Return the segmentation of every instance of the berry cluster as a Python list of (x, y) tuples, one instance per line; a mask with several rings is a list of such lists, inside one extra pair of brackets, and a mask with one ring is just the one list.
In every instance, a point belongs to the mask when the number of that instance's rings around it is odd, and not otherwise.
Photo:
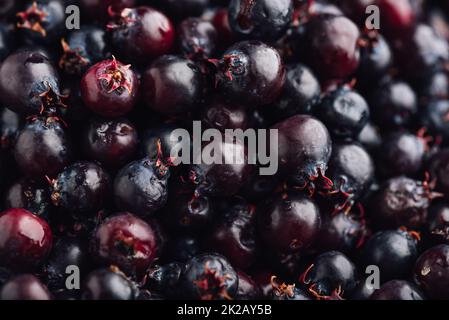
[[(167, 299), (380, 300), (449, 299), (449, 1), (376, 0), (2, 0), (0, 8), (0, 300), (90, 299), (151, 300)], [(179, 143), (171, 135), (178, 128), (191, 132), (196, 121), (227, 136), (226, 129), (271, 129), (277, 133), (278, 171), (273, 175), (260, 175), (261, 162), (253, 164), (247, 141), (228, 139), (206, 143), (199, 149), (211, 149), (226, 160), (239, 153), (241, 162), (179, 164), (171, 153)], [(67, 30), (67, 5), (80, 7), (80, 29)], [(367, 28), (366, 6), (378, 7), (380, 29)], [(67, 270), (79, 270), (81, 288), (67, 286)]]

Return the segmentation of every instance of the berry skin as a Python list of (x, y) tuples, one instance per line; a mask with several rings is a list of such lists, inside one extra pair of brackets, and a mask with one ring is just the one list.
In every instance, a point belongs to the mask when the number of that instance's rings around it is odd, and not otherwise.
[(211, 60), (217, 67), (217, 71), (216, 79), (219, 90), (224, 98), (229, 99), (250, 106), (258, 106), (267, 105), (273, 102), (280, 96), (285, 76), (285, 71), (283, 62), (277, 50), (259, 41), (248, 41), (238, 42), (226, 50), (219, 61)]
[(13, 35), (13, 31), (11, 26), (5, 23), (0, 23), (0, 61), (3, 61), (11, 52), (15, 47), (15, 43)]
[(324, 124), (315, 118), (307, 115), (296, 115), (274, 125), (271, 129), (278, 129), (279, 167), (281, 173), (291, 176), (302, 186), (306, 186), (311, 181), (325, 174), (332, 150), (332, 144), (329, 133)]
[(446, 198), (449, 197), (449, 178), (448, 174), (449, 170), (449, 149), (444, 149), (432, 156), (429, 161), (429, 169), (432, 179), (436, 179), (437, 185), (437, 190), (442, 192)]
[(3, 286), (0, 291), (0, 300), (52, 300), (51, 295), (49, 291), (46, 287), (38, 278), (31, 274), (23, 274), (15, 277), (6, 282)]
[(191, 61), (177, 56), (167, 55), (161, 57), (153, 62), (145, 72), (142, 77), (142, 89), (145, 102), (149, 108), (159, 113), (170, 116), (177, 115), (193, 111), (201, 103), (202, 95), (202, 76), (200, 70), (196, 64)]
[(171, 141), (171, 133), (179, 127), (173, 124), (163, 124), (158, 126), (146, 129), (140, 138), (140, 155), (143, 157), (148, 157), (155, 161), (160, 157), (166, 158), (171, 157), (171, 152), (175, 147), (179, 140)]
[(82, 299), (87, 300), (135, 300), (136, 289), (133, 283), (120, 272), (107, 269), (99, 269), (92, 272), (88, 275), (83, 287)]
[(281, 96), (273, 105), (272, 115), (279, 121), (288, 118), (297, 114), (311, 114), (320, 98), (321, 90), (319, 82), (309, 68), (301, 64), (291, 64), (286, 66), (286, 74)]
[(368, 44), (361, 47), (361, 58), (359, 67), (357, 73), (357, 79), (362, 81), (362, 82), (365, 87), (369, 87), (373, 80), (378, 80), (390, 68), (393, 63), (393, 54), (389, 44), (383, 36), (379, 34), (377, 34), (374, 39), (367, 38)]
[(435, 240), (439, 243), (444, 243), (449, 244), (449, 208), (446, 204), (442, 203), (436, 203), (431, 205), (429, 209), (429, 213), (426, 225), (426, 230), (430, 237)]
[(215, 100), (217, 101), (213, 101), (211, 105), (205, 107), (202, 112), (202, 119), (201, 117), (202, 124), (210, 128), (214, 128), (219, 130), (224, 134), (226, 129), (239, 129), (246, 130), (248, 126), (248, 115), (245, 110), (242, 106), (224, 102), (220, 100)]
[(86, 213), (95, 213), (105, 205), (110, 195), (111, 185), (111, 179), (108, 173), (100, 166), (92, 162), (81, 161), (73, 164), (67, 167), (57, 176), (55, 180), (51, 181), (52, 187), (51, 200), (56, 207), (60, 207), (69, 212)]
[(167, 241), (164, 246), (163, 256), (162, 259), (165, 260), (174, 261), (185, 262), (200, 252), (200, 243), (195, 237), (186, 235), (185, 236), (175, 237)]
[(329, 163), (329, 168), (326, 175), (333, 181), (334, 189), (338, 191), (344, 198), (357, 199), (368, 189), (374, 178), (374, 164), (370, 156), (365, 150), (365, 149), (356, 143), (348, 142), (338, 144), (334, 144), (332, 154)]
[(229, 261), (234, 267), (246, 270), (256, 261), (256, 232), (254, 224), (255, 219), (254, 214), (254, 208), (244, 203), (238, 204), (226, 211), (219, 221), (213, 226), (209, 236), (206, 241), (207, 245), (211, 248), (227, 257)]
[(422, 117), (423, 125), (428, 128), (429, 128), (432, 133), (438, 134), (442, 136), (446, 139), (449, 137), (449, 123), (447, 120), (447, 116), (449, 113), (449, 102), (446, 100), (435, 100), (437, 101), (430, 102), (423, 111)]
[(321, 80), (325, 80), (344, 79), (352, 75), (358, 68), (360, 57), (360, 51), (357, 43), (360, 36), (360, 33), (356, 25), (346, 17), (322, 14), (311, 17), (304, 27), (304, 33), (298, 43), (300, 53), (305, 63), (310, 66)]
[(374, 3), (379, 6), (379, 10), (382, 14), (381, 15), (381, 25), (383, 25), (385, 29), (385, 34), (390, 34), (393, 38), (405, 33), (409, 33), (412, 29), (416, 21), (416, 14), (413, 9), (412, 1), (408, 0), (378, 0)]
[(357, 136), (367, 123), (370, 116), (369, 108), (364, 98), (356, 92), (352, 90), (344, 88), (339, 88), (325, 95), (320, 104), (316, 109), (318, 117), (326, 126), (329, 130), (332, 136), (339, 138), (349, 138)]
[(66, 279), (67, 275), (66, 270), (68, 266), (77, 266), (80, 270), (81, 273), (87, 272), (88, 260), (89, 259), (87, 249), (84, 243), (76, 238), (65, 237), (60, 239), (55, 243), (48, 261), (44, 267), (47, 285), (52, 291), (59, 290), (65, 291), (66, 287)]
[(34, 115), (45, 112), (54, 112), (55, 108), (66, 107), (62, 100), (59, 84), (60, 80), (56, 70), (46, 56), (37, 51), (22, 50), (8, 56), (3, 62), (0, 68), (0, 93), (3, 104), (13, 111), (25, 115)]
[(25, 125), (17, 137), (14, 149), (14, 157), (22, 173), (29, 177), (37, 180), (41, 180), (46, 176), (53, 177), (71, 161), (73, 154), (71, 142), (62, 123), (58, 119), (53, 117), (43, 118), (39, 117), (33, 119)]
[(116, 176), (114, 182), (114, 197), (117, 207), (123, 210), (128, 210), (140, 216), (148, 216), (160, 209), (166, 204), (168, 195), (167, 186), (168, 182), (169, 172), (165, 166), (160, 160), (153, 161), (145, 157), (144, 159), (132, 162), (120, 170)]
[(374, 90), (374, 92), (369, 100), (369, 105), (372, 106), (373, 120), (380, 126), (388, 128), (396, 128), (406, 126), (410, 124), (417, 112), (417, 98), (415, 93), (409, 85), (403, 82), (393, 81), (386, 79)]
[(137, 102), (139, 90), (139, 81), (134, 72), (130, 69), (130, 65), (125, 65), (118, 61), (113, 56), (113, 60), (105, 60), (98, 63), (91, 67), (84, 75), (80, 83), (81, 96), (85, 104), (94, 112), (105, 117), (119, 117), (131, 111)]
[(178, 46), (184, 55), (189, 58), (206, 58), (212, 56), (216, 51), (218, 44), (218, 36), (217, 31), (212, 23), (198, 18), (188, 18), (181, 23), (178, 28)]
[(51, 202), (49, 188), (28, 179), (20, 179), (11, 186), (6, 193), (5, 198), (5, 208), (23, 208), (40, 217), (46, 220), (51, 210)]
[(120, 57), (126, 61), (132, 60), (141, 63), (146, 63), (148, 59), (153, 59), (170, 52), (174, 42), (175, 36), (174, 27), (171, 22), (164, 14), (157, 10), (150, 7), (141, 6), (136, 8), (127, 8), (115, 12), (111, 12), (112, 21), (107, 26), (110, 32), (111, 44), (118, 50)]
[(90, 244), (90, 249), (91, 255), (99, 264), (107, 266), (110, 265), (115, 265), (121, 270), (129, 275), (133, 275), (142, 276), (156, 257), (158, 249), (158, 242), (156, 233), (153, 227), (137, 217), (130, 213), (117, 213), (103, 221), (97, 228), (93, 234)]
[(120, 118), (112, 120), (92, 119), (85, 130), (83, 136), (83, 144), (85, 152), (91, 159), (99, 161), (108, 168), (118, 168), (124, 165), (135, 155), (138, 145), (138, 141), (137, 130), (133, 124), (128, 120), (124, 118)]
[(262, 299), (263, 296), (262, 291), (258, 284), (254, 282), (254, 280), (248, 275), (241, 271), (237, 271), (238, 279), (238, 288), (237, 293), (235, 299), (240, 301), (241, 300), (257, 300)]
[[(235, 141), (229, 136), (224, 135), (221, 142), (212, 142), (204, 144), (200, 154), (194, 154), (193, 163), (201, 163), (199, 164), (190, 166), (189, 175), (188, 179), (196, 186), (199, 194), (214, 196), (230, 196), (236, 194), (243, 186), (247, 179), (251, 174), (253, 166), (248, 163), (247, 149), (243, 142), (237, 140)], [(208, 154), (212, 145), (214, 152), (213, 159), (220, 159), (222, 163), (216, 163), (219, 161), (215, 161), (211, 165), (201, 161), (202, 154)]]
[(40, 0), (38, 1), (32, 0), (27, 2), (23, 11), (17, 13), (17, 28), (24, 37), (26, 42), (35, 43), (42, 43), (49, 44), (56, 40), (63, 34), (65, 26), (65, 9), (64, 2), (60, 0)]
[(418, 255), (417, 240), (414, 236), (415, 233), (407, 233), (406, 231), (398, 230), (387, 230), (385, 231), (381, 231), (373, 235), (367, 242), (364, 247), (362, 255), (362, 262), (363, 266), (375, 265), (379, 267), (380, 273), (380, 280), (382, 283), (393, 279), (407, 279), (410, 274), (413, 267), (413, 264)]
[(422, 168), (427, 147), (425, 139), (421, 137), (405, 132), (396, 132), (385, 137), (385, 142), (380, 151), (380, 163), (378, 167), (381, 172), (386, 176), (390, 177), (396, 175), (401, 175), (414, 176)]
[(407, 281), (401, 280), (393, 280), (388, 282), (383, 285), (371, 295), (370, 299), (373, 300), (425, 300), (424, 296), (420, 289), (415, 286), (414, 284)]
[(440, 299), (445, 300), (449, 299), (449, 294), (447, 289), (449, 285), (449, 245), (439, 245), (429, 249), (422, 254), (418, 259), (415, 266), (415, 281), (423, 290), (428, 297), (432, 299)]
[(277, 196), (266, 205), (257, 210), (257, 227), (258, 233), (264, 243), (274, 251), (280, 253), (290, 253), (303, 251), (312, 245), (318, 235), (321, 223), (321, 218), (319, 209), (313, 201), (299, 194), (290, 193)]
[(15, 208), (8, 209), (0, 214), (0, 258), (1, 264), (13, 270), (32, 270), (44, 262), (50, 252), (52, 245), (52, 232), (48, 224), (43, 220), (24, 209)]
[(293, 0), (280, 0), (276, 1), (264, 0), (260, 1), (248, 0), (231, 0), (229, 6), (229, 22), (234, 32), (243, 37), (248, 37), (253, 39), (271, 41), (276, 40), (281, 37), (293, 19)]
[(410, 228), (415, 228), (419, 227), (424, 223), (427, 216), (427, 211), (430, 205), (431, 200), (438, 196), (429, 188), (428, 184), (402, 176), (392, 178), (383, 183), (376, 195), (371, 199), (372, 203), (371, 209), (372, 210), (372, 217), (376, 224), (385, 227), (397, 228), (403, 226)]
[(172, 15), (179, 19), (186, 17), (192, 16), (196, 17), (201, 15), (206, 8), (210, 5), (211, 0), (161, 0), (168, 8)]
[(14, 146), (17, 137), (22, 126), (22, 120), (20, 116), (16, 113), (6, 108), (2, 108), (0, 111), (0, 148), (4, 150), (8, 150)]
[(355, 287), (357, 279), (357, 272), (356, 267), (343, 253), (336, 251), (331, 251), (320, 254), (313, 263), (300, 277), (300, 281), (307, 286), (309, 291), (318, 299), (328, 300), (333, 298), (342, 299), (341, 295), (346, 293), (349, 294)]
[(185, 297), (189, 299), (214, 300), (230, 300), (234, 298), (237, 293), (238, 285), (238, 275), (231, 265), (223, 256), (216, 254), (203, 254), (192, 258), (187, 262), (186, 266), (181, 276), (180, 283), (180, 289)]
[(66, 73), (72, 75), (81, 75), (92, 65), (105, 59), (110, 56), (108, 46), (105, 37), (105, 31), (99, 27), (93, 26), (86, 26), (81, 30), (76, 30), (70, 33), (67, 37), (67, 39), (61, 39), (61, 45), (64, 52), (59, 61), (59, 67)]

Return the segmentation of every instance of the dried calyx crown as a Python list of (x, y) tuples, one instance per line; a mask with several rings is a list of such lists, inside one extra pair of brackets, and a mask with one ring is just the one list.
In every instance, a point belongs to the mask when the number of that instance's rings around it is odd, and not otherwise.
[(44, 37), (48, 34), (47, 33), (42, 24), (47, 21), (48, 13), (43, 10), (38, 6), (37, 2), (33, 2), (31, 6), (27, 9), (25, 11), (19, 12), (15, 15), (18, 17), (17, 28), (28, 29), (38, 33)]

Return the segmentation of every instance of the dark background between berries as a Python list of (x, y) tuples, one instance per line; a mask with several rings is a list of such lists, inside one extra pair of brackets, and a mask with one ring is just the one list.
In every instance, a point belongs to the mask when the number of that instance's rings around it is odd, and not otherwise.
[[(275, 300), (399, 300), (449, 299), (449, 1), (413, 0), (49, 0), (25, 1), (3, 0), (0, 9), (0, 300), (86, 299), (157, 300), (168, 299)], [(203, 129), (277, 129), (279, 134), (279, 171), (273, 176), (259, 176), (258, 164), (173, 165), (169, 155), (174, 144), (169, 135), (176, 128), (192, 129), (193, 120), (201, 121)], [(65, 8), (72, 3), (81, 8), (81, 29), (67, 30)], [(367, 30), (365, 8), (374, 3), (380, 10), (380, 30)], [(68, 290), (66, 268), (74, 264), (80, 269), (81, 289)], [(380, 289), (366, 287), (366, 267), (379, 267)], [(217, 151), (247, 148), (246, 144), (224, 140)]]

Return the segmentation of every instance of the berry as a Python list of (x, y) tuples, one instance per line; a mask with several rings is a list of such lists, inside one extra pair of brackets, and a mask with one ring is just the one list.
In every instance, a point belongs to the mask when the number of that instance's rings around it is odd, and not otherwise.
[(140, 152), (141, 156), (150, 158), (155, 161), (160, 157), (167, 158), (171, 157), (171, 151), (174, 150), (176, 145), (179, 141), (175, 139), (172, 142), (171, 135), (178, 127), (173, 124), (163, 124), (155, 127), (149, 128), (144, 131), (141, 137), (140, 142)]
[(14, 48), (15, 47), (15, 43), (11, 26), (5, 23), (0, 23), (0, 61), (3, 61), (11, 52)]
[(326, 94), (316, 109), (318, 117), (326, 126), (329, 130), (332, 136), (339, 138), (349, 138), (357, 136), (367, 123), (369, 119), (370, 114), (368, 105), (365, 100), (361, 95), (354, 91), (343, 87)]
[(40, 52), (36, 51), (22, 50), (10, 55), (5, 59), (0, 67), (0, 93), (3, 104), (8, 106), (8, 108), (15, 112), (27, 115), (39, 114), (45, 111), (49, 112), (53, 112), (55, 108), (66, 107), (62, 100), (63, 96), (61, 95), (59, 86), (60, 80), (55, 69), (48, 58)]
[(27, 1), (23, 11), (17, 13), (17, 27), (27, 42), (44, 43), (49, 44), (56, 40), (63, 34), (65, 26), (65, 7), (63, 1), (59, 0), (43, 0), (37, 1), (33, 0), (31, 1)]
[(23, 208), (42, 218), (47, 219), (52, 209), (49, 188), (28, 179), (20, 179), (11, 186), (6, 193), (5, 198), (5, 208)]
[(125, 213), (114, 214), (102, 222), (96, 229), (90, 241), (90, 251), (92, 256), (99, 264), (107, 266), (114, 265), (130, 275), (142, 276), (154, 260), (158, 252), (158, 242), (157, 235), (153, 227), (130, 213)]
[(3, 286), (0, 291), (0, 300), (51, 300), (51, 296), (49, 290), (42, 283), (38, 278), (31, 274), (23, 274), (15, 277), (6, 282)]
[(202, 14), (206, 7), (210, 4), (211, 0), (161, 0), (167, 6), (169, 10), (175, 17), (179, 19), (184, 17), (195, 16), (193, 17), (199, 16)]
[(320, 84), (310, 69), (302, 64), (292, 64), (286, 66), (286, 74), (281, 96), (273, 105), (272, 115), (279, 121), (288, 118), (297, 114), (311, 114), (319, 100), (321, 92)]
[(258, 209), (257, 216), (257, 227), (258, 233), (265, 245), (276, 252), (283, 253), (300, 252), (305, 250), (312, 245), (318, 235), (321, 223), (321, 218), (319, 209), (313, 201), (299, 194), (292, 193), (288, 193), (274, 197), (269, 203)]
[(429, 213), (426, 225), (426, 230), (431, 237), (436, 240), (440, 243), (444, 243), (449, 244), (449, 208), (446, 204), (442, 203), (436, 203), (431, 205), (429, 209)]
[(232, 30), (242, 37), (248, 37), (253, 39), (270, 41), (279, 39), (292, 21), (293, 17), (293, 0), (280, 0), (276, 1), (264, 0), (260, 1), (248, 0), (231, 0), (229, 6), (229, 20)]
[(200, 253), (200, 244), (198, 240), (194, 237), (186, 235), (181, 236), (172, 238), (167, 241), (164, 246), (164, 250), (162, 259), (173, 261), (185, 262), (190, 259), (196, 255)]
[(328, 130), (323, 123), (313, 117), (305, 115), (296, 115), (274, 125), (271, 129), (278, 129), (278, 145), (279, 169), (286, 175), (292, 176), (299, 184), (303, 186), (325, 174), (332, 150), (332, 144)]
[(83, 288), (82, 298), (86, 300), (135, 300), (136, 289), (133, 283), (117, 270), (99, 269), (92, 272), (88, 275)]
[(206, 239), (207, 246), (222, 254), (228, 258), (230, 263), (235, 267), (246, 270), (253, 264), (256, 259), (256, 232), (254, 224), (255, 219), (254, 214), (254, 208), (245, 203), (238, 204), (226, 211), (219, 221), (217, 221), (210, 231), (210, 235)]
[(372, 217), (378, 225), (385, 227), (399, 227), (404, 226), (408, 228), (416, 228), (420, 226), (424, 223), (431, 200), (439, 195), (431, 191), (428, 183), (415, 180), (402, 176), (392, 178), (383, 183), (379, 191), (372, 197)]
[(135, 8), (127, 8), (120, 10), (111, 12), (111, 21), (107, 26), (111, 34), (111, 42), (122, 58), (126, 61), (135, 61), (139, 63), (144, 63), (149, 59), (153, 59), (170, 52), (174, 42), (175, 36), (174, 27), (169, 19), (161, 12), (150, 7), (143, 6)]
[(44, 262), (50, 252), (52, 245), (52, 232), (48, 224), (43, 220), (24, 209), (15, 208), (8, 209), (0, 214), (0, 232), (1, 236), (0, 247), (0, 259), (2, 265), (15, 270), (31, 270), (37, 267)]
[(17, 137), (22, 126), (22, 120), (20, 116), (16, 113), (6, 108), (0, 109), (0, 148), (8, 150), (14, 146)]
[(304, 61), (308, 65), (313, 69), (318, 77), (322, 80), (344, 79), (352, 75), (358, 68), (360, 57), (360, 52), (358, 44), (360, 33), (356, 25), (346, 17), (322, 14), (311, 17), (304, 27), (304, 32), (298, 42), (299, 50)]
[(408, 0), (378, 0), (374, 3), (379, 6), (379, 11), (382, 13), (381, 18), (381, 23), (384, 27), (386, 31), (386, 34), (390, 34), (393, 38), (398, 36), (404, 33), (409, 33), (413, 27), (416, 21), (416, 14), (413, 9), (412, 1)]
[(66, 73), (72, 75), (81, 75), (92, 65), (105, 59), (110, 56), (108, 45), (105, 38), (105, 31), (99, 27), (93, 26), (86, 26), (82, 29), (71, 32), (66, 39), (62, 39), (61, 42), (63, 53), (59, 61), (59, 67)]
[(439, 245), (429, 249), (422, 254), (418, 259), (415, 266), (415, 270), (414, 274), (416, 283), (420, 286), (428, 297), (432, 299), (449, 299), (449, 294), (447, 290), (449, 283), (449, 245)]
[(168, 168), (162, 163), (160, 159), (153, 161), (147, 158), (132, 162), (120, 170), (115, 177), (113, 191), (114, 197), (117, 207), (123, 210), (127, 210), (141, 216), (147, 216), (162, 208), (166, 204), (168, 195), (167, 187), (169, 174)]
[(237, 271), (238, 279), (238, 287), (236, 295), (236, 300), (257, 300), (261, 299), (263, 295), (261, 289), (257, 283), (255, 283), (253, 279), (248, 275), (241, 271)]
[(142, 88), (144, 100), (148, 107), (157, 112), (166, 115), (177, 115), (190, 112), (197, 108), (201, 101), (202, 97), (202, 76), (199, 68), (194, 62), (177, 56), (167, 55), (161, 57), (153, 62), (146, 70), (142, 77)]
[(73, 156), (72, 146), (63, 124), (56, 117), (40, 118), (34, 118), (26, 124), (17, 137), (14, 149), (14, 156), (20, 170), (27, 176), (41, 181), (45, 176), (53, 177), (68, 164), (69, 164)]
[(343, 254), (337, 251), (329, 251), (319, 255), (301, 276), (300, 281), (308, 287), (309, 292), (313, 294), (318, 299), (342, 299), (341, 295), (345, 293), (349, 294), (355, 287), (357, 279), (357, 273), (355, 265)]
[(124, 118), (119, 118), (112, 120), (92, 119), (85, 130), (83, 137), (83, 144), (85, 152), (91, 159), (99, 161), (108, 168), (117, 168), (122, 166), (132, 159), (136, 152), (138, 145), (138, 140), (137, 131), (134, 125), (128, 120)]
[(359, 67), (357, 73), (357, 79), (362, 81), (362, 82), (365, 87), (369, 87), (373, 80), (377, 80), (386, 73), (393, 63), (393, 53), (386, 39), (381, 34), (374, 34), (374, 38), (368, 35), (367, 39), (367, 43), (365, 46), (361, 46), (361, 57)]
[(442, 192), (447, 198), (449, 195), (449, 178), (447, 173), (449, 172), (449, 150), (444, 149), (432, 156), (429, 161), (429, 169), (431, 176), (437, 183), (437, 190)]
[(401, 280), (393, 280), (386, 283), (379, 289), (374, 292), (371, 296), (370, 300), (425, 300), (424, 296), (420, 289), (415, 286), (414, 284), (407, 281)]
[(246, 105), (255, 106), (267, 105), (273, 102), (280, 96), (285, 76), (285, 69), (281, 58), (277, 50), (259, 41), (250, 41), (238, 42), (226, 50), (219, 61), (211, 60), (217, 67), (217, 71), (216, 79), (218, 87), (223, 97), (237, 101)]
[(67, 167), (59, 174), (55, 180), (51, 181), (52, 188), (51, 199), (54, 205), (70, 212), (85, 213), (94, 213), (103, 207), (109, 197), (111, 188), (110, 183), (111, 183), (109, 174), (101, 167), (94, 162), (77, 162)]
[(275, 282), (276, 278), (274, 275), (272, 278), (272, 300), (278, 301), (287, 300), (295, 300), (304, 301), (311, 300), (311, 298), (299, 288), (295, 287), (295, 285), (288, 285), (284, 283), (283, 283), (279, 285), (279, 284)]
[(393, 279), (407, 279), (411, 272), (414, 262), (418, 255), (417, 243), (420, 238), (416, 232), (408, 232), (401, 230), (388, 230), (381, 231), (373, 235), (367, 242), (364, 247), (362, 255), (362, 266), (377, 265), (380, 271), (380, 280), (382, 283)]
[(218, 35), (217, 31), (212, 23), (198, 18), (188, 18), (181, 23), (178, 28), (178, 46), (184, 55), (189, 58), (206, 58), (213, 55), (218, 45)]
[(236, 272), (228, 261), (220, 255), (216, 254), (203, 254), (194, 257), (187, 262), (185, 269), (181, 276), (180, 285), (182, 289), (182, 293), (184, 297), (190, 299), (213, 300), (230, 300), (234, 298), (237, 293), (238, 283), (238, 277)]
[(357, 139), (363, 146), (367, 151), (372, 152), (376, 151), (377, 150), (381, 147), (382, 143), (382, 138), (379, 131), (379, 128), (375, 126), (371, 123), (368, 123), (362, 130), (359, 134), (357, 138)]
[(248, 116), (243, 106), (236, 105), (227, 103), (220, 100), (216, 100), (210, 105), (205, 107), (202, 112), (202, 119), (201, 117), (202, 124), (210, 128), (214, 128), (219, 130), (224, 134), (226, 129), (239, 129), (246, 130), (248, 126)]
[(84, 75), (80, 83), (81, 96), (84, 102), (93, 112), (106, 117), (116, 117), (121, 116), (131, 111), (137, 102), (139, 89), (139, 82), (134, 72), (130, 69), (130, 65), (125, 65), (118, 61), (113, 56), (113, 60), (105, 60), (98, 63), (91, 67)]
[(111, 5), (112, 10), (119, 10), (134, 7), (136, 0), (79, 0), (82, 10), (82, 12), (87, 15), (89, 19), (99, 20), (100, 22), (104, 22), (109, 18), (108, 9)]

